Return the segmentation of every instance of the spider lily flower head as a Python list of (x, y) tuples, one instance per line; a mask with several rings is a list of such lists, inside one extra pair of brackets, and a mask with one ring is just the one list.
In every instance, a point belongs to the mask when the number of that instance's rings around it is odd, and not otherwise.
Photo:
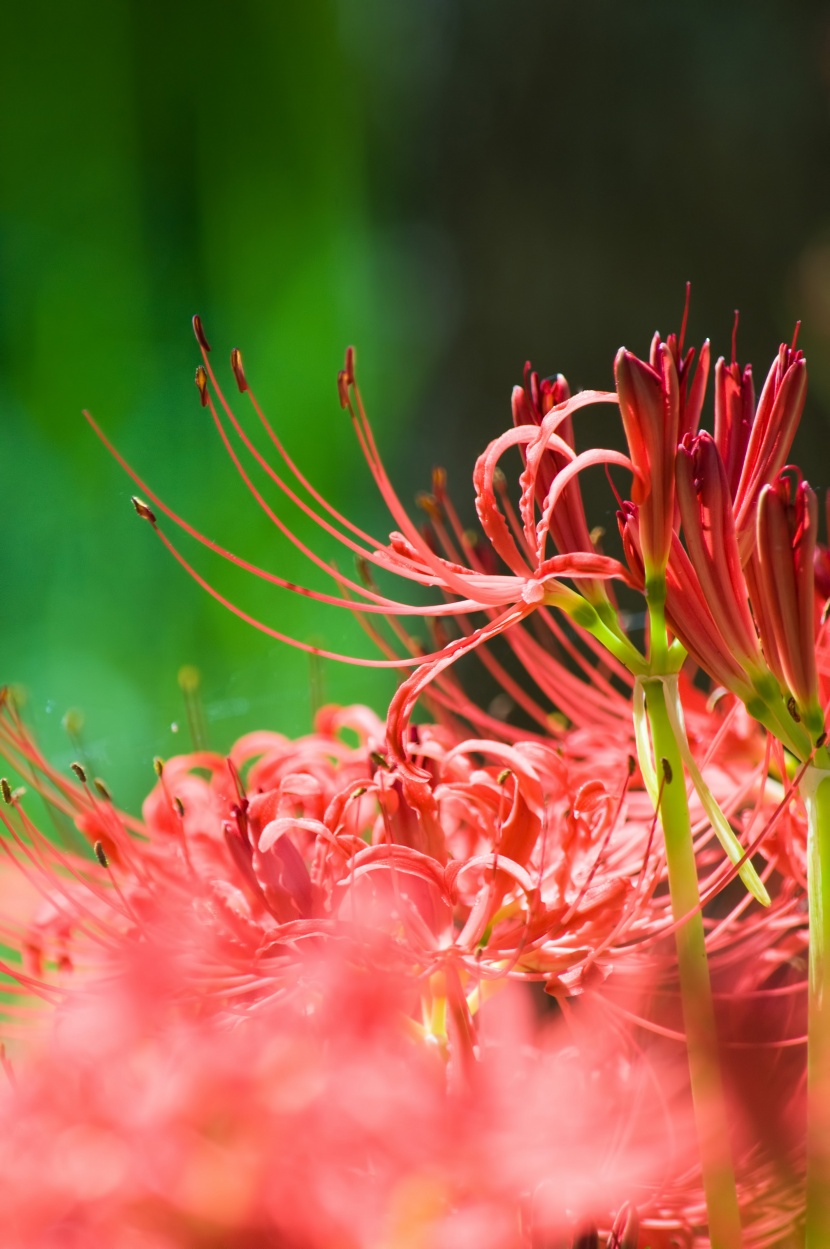
[(771, 485), (764, 485), (759, 494), (757, 514), (756, 548), (753, 558), (753, 603), (766, 659), (780, 681), (791, 692), (794, 702), (790, 709), (794, 719), (802, 721), (814, 740), (824, 733), (824, 720), (819, 698), (816, 662), (815, 561), (818, 515), (816, 495), (797, 469), (788, 468), (782, 471)]
[[(326, 593), (292, 583), (227, 551), (173, 512), (122, 459), (89, 416), (94, 429), (133, 479), (148, 502), (138, 499), (136, 509), (182, 566), (227, 609), (265, 633), (309, 652), (365, 666), (416, 669), (390, 708), (387, 725), (387, 747), (392, 764), (408, 770), (406, 742), (413, 705), (461, 657), (520, 625), (527, 616), (545, 605), (561, 608), (583, 625), (597, 620), (594, 607), (564, 580), (592, 584), (626, 573), (619, 563), (588, 548), (549, 555), (544, 546), (550, 519), (545, 516), (535, 525), (533, 491), (523, 513), (524, 533), (506, 497), (497, 461), (507, 445), (526, 445), (541, 437), (555, 444), (571, 462), (580, 459), (556, 431), (556, 425), (585, 402), (614, 401), (614, 396), (580, 395), (548, 413), (541, 428), (526, 426), (493, 443), (477, 463), (474, 475), (476, 507), (491, 557), (485, 559), (457, 521), (439, 474), (439, 496), (427, 501), (434, 532), (426, 536), (401, 504), (381, 461), (356, 380), (352, 349), (338, 378), (340, 402), (350, 415), (361, 450), (396, 527), (386, 543), (376, 540), (330, 505), (295, 465), (257, 403), (237, 349), (231, 353), (231, 366), (238, 390), (245, 395), (282, 462), (278, 471), (259, 450), (218, 384), (200, 321), (194, 325), (203, 357), (195, 377), (202, 405), (207, 408), (231, 461), (249, 492), (279, 532), (316, 566), (336, 581), (340, 594)], [(332, 653), (291, 638), (252, 616), (219, 593), (185, 557), (168, 532), (165, 519), (217, 555), (276, 586), (352, 611), (375, 637), (373, 618), (386, 621), (409, 653), (388, 652), (386, 658), (360, 658)], [(419, 586), (440, 590), (444, 601), (426, 606), (406, 603), (379, 591), (370, 578), (352, 580), (303, 542), (254, 483), (242, 458), (246, 452), (290, 505), (295, 506), (369, 570), (379, 569)], [(461, 637), (442, 638), (431, 652), (408, 637), (399, 622), (409, 617), (423, 617), (439, 626), (444, 617), (458, 625)], [(408, 800), (426, 794), (413, 775)], [(570, 463), (558, 482), (565, 488), (574, 465)], [(630, 464), (626, 457), (607, 452), (614, 462)], [(485, 621), (474, 628), (470, 617), (482, 615)]]
[[(565, 758), (550, 745), (460, 739), (442, 726), (421, 726), (415, 761), (431, 778), (422, 808), (411, 807), (403, 781), (382, 761), (383, 725), (367, 708), (323, 708), (312, 734), (293, 742), (276, 733), (251, 733), (235, 744), (228, 758), (203, 750), (157, 763), (158, 779), (137, 822), (95, 796), (86, 780), (67, 779), (49, 766), (12, 712), (0, 718), (0, 746), (54, 809), (69, 818), (95, 848), (98, 861), (54, 846), (27, 814), (27, 806), (6, 786), (0, 819), (6, 830), (3, 852), (30, 886), (36, 903), (14, 941), (27, 952), (22, 992), (38, 984), (47, 998), (57, 990), (46, 968), (56, 961), (64, 974), (95, 961), (90, 927), (106, 934), (106, 944), (133, 930), (149, 940), (166, 928), (165, 907), (198, 914), (219, 962), (202, 965), (200, 981), (221, 996), (242, 950), (278, 981), (268, 951), (277, 950), (284, 965), (298, 941), (348, 936), (358, 919), (384, 933), (398, 964), (423, 977), (453, 966), (460, 987), (474, 994), (481, 979), (534, 973), (564, 993), (578, 992), (588, 962), (614, 961), (613, 936), (635, 929), (649, 905), (650, 889), (632, 890), (649, 837), (650, 807), (628, 792), (631, 776), (626, 742), (603, 746), (607, 782), (590, 781), (594, 764)], [(342, 731), (358, 734), (358, 746), (346, 745)]]

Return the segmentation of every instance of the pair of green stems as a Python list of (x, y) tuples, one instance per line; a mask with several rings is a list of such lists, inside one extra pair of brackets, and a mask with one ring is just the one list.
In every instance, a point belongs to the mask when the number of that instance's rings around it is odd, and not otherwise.
[[(646, 661), (620, 631), (615, 614), (582, 606), (569, 613), (635, 673), (648, 725), (640, 724), (637, 734), (641, 768), (663, 828), (672, 914), (677, 925), (675, 936), (690, 1080), (712, 1249), (741, 1249), (743, 1238), (723, 1083), (685, 776), (688, 769), (717, 834), (749, 889), (760, 902), (770, 901), (752, 865), (741, 861), (744, 852), (705, 786), (690, 755), (681, 716), (670, 686), (685, 655), (678, 642), (668, 645), (664, 608), (665, 585), (658, 582), (647, 590), (650, 648)], [(830, 753), (822, 743), (803, 772), (800, 785), (808, 816), (808, 889), (810, 936), (808, 1028), (808, 1109), (805, 1249), (830, 1249), (830, 1006), (825, 981), (830, 941)], [(779, 708), (769, 709), (760, 704), (748, 708), (777, 736), (788, 736)]]

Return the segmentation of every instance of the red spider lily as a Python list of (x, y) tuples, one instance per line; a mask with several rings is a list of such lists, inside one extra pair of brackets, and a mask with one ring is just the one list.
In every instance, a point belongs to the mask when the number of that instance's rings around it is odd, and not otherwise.
[[(448, 1088), (437, 1048), (411, 1018), (421, 988), (390, 955), (384, 934), (348, 928), (339, 942), (292, 954), (288, 975), (269, 974), (290, 949), (290, 926), (285, 926), (281, 955), (252, 961), (240, 940), (233, 965), (222, 933), (176, 896), (157, 897), (167, 921), (110, 947), (93, 985), (88, 980), (60, 1012), (60, 1026), (35, 1061), (16, 1060), (15, 1084), (0, 1100), (4, 1236), (11, 1247), (48, 1245), (66, 1222), (82, 1243), (133, 1244), (127, 1235), (138, 1226), (166, 1246), (279, 1235), (285, 1243), (376, 1245), (381, 1230), (395, 1242), (418, 1231), (449, 1247), (466, 1231), (494, 1249), (534, 1249), (589, 1219), (603, 1227), (626, 1195), (637, 1203), (646, 1244), (664, 1245), (705, 1218), (691, 1157), (678, 1005), (665, 943), (651, 941), (599, 992), (595, 982), (566, 1026), (538, 1027), (521, 998), (499, 993), (479, 1008), (476, 1062)], [(804, 916), (785, 895), (770, 925), (731, 914), (714, 925), (710, 936), (716, 980), (730, 1013), (723, 1030), (727, 1052), (764, 1079), (766, 1118), (782, 1125), (803, 1064), (799, 1010), (803, 983), (780, 978), (804, 953)], [(776, 1245), (795, 1217), (783, 1139), (762, 1156), (757, 1133), (746, 1146), (745, 1204), (748, 1246)], [(206, 968), (228, 967), (221, 993), (206, 994)], [(757, 1099), (757, 1083), (747, 1095), (748, 1111)]]
[[(573, 759), (542, 745), (455, 740), (442, 728), (422, 727), (415, 760), (430, 773), (431, 841), (423, 839), (425, 820), (409, 806), (400, 780), (381, 763), (382, 724), (365, 709), (323, 710), (316, 733), (294, 743), (272, 733), (253, 733), (236, 744), (228, 758), (204, 751), (159, 764), (159, 781), (144, 805), (144, 822), (130, 821), (86, 784), (68, 783), (48, 766), (9, 707), (0, 723), (3, 749), (54, 809), (66, 813), (97, 848), (98, 865), (49, 843), (11, 792), (0, 813), (10, 839), (1, 845), (44, 900), (15, 932), (15, 943), (26, 947), (29, 976), (44, 977), (44, 966), (57, 955), (64, 971), (96, 962), (95, 949), (135, 926), (152, 931), (158, 896), (176, 895), (221, 934), (232, 964), (234, 948), (266, 952), (316, 935), (329, 938), (357, 915), (372, 915), (399, 943), (399, 957), (420, 975), (438, 971), (449, 961), (462, 973), (469, 993), (483, 977), (532, 975), (570, 992), (578, 987), (587, 953), (595, 963), (600, 943), (634, 930), (659, 877), (662, 863), (657, 853), (643, 888), (642, 857), (653, 824), (645, 795), (627, 795), (630, 773), (625, 743), (604, 749), (608, 783), (591, 780), (593, 760)], [(346, 747), (338, 732), (351, 726), (362, 736), (358, 747)]]
[[(659, 886), (665, 877), (665, 850), (655, 838), (652, 802), (631, 776), (630, 742), (582, 728), (556, 745), (459, 739), (441, 726), (421, 726), (410, 747), (414, 764), (430, 778), (418, 812), (409, 805), (406, 787), (377, 754), (384, 727), (367, 709), (323, 710), (315, 733), (292, 743), (272, 732), (247, 735), (226, 758), (206, 751), (168, 760), (143, 808), (144, 822), (131, 822), (87, 785), (67, 782), (46, 764), (9, 707), (0, 723), (3, 748), (54, 808), (64, 811), (96, 847), (99, 865), (49, 844), (17, 798), (1, 814), (11, 840), (3, 846), (45, 901), (14, 934), (28, 952), (27, 993), (33, 976), (48, 998), (66, 987), (43, 970), (57, 956), (65, 972), (94, 966), (116, 935), (133, 929), (150, 934), (165, 921), (161, 898), (177, 897), (177, 908), (195, 909), (224, 950), (225, 966), (204, 966), (201, 983), (225, 994), (231, 967), (239, 993), (249, 980), (243, 959), (260, 960), (252, 984), (268, 977), (281, 984), (289, 953), (310, 940), (337, 940), (360, 918), (389, 934), (389, 954), (407, 974), (428, 978), (452, 968), (462, 1014), (476, 1007), (481, 984), (509, 977), (543, 980), (554, 995), (570, 995), (609, 973), (633, 941), (654, 940), (673, 923)], [(763, 757), (729, 766), (735, 740), (717, 732), (718, 754), (706, 761), (711, 785), (728, 814), (760, 792)], [(689, 719), (690, 740), (699, 747), (712, 732), (713, 715), (702, 708)], [(695, 827), (702, 838), (712, 837), (705, 811), (694, 807)], [(338, 734), (346, 727), (359, 732), (359, 746), (347, 747)]]
[[(605, 671), (585, 685), (545, 647), (554, 605), (627, 644), (603, 583), (623, 569), (595, 551), (576, 478), (583, 468), (604, 462), (632, 471), (634, 501), (621, 508), (626, 558), (640, 586), (666, 569), (668, 622), (704, 667), (750, 704), (767, 673), (749, 613), (736, 518), (758, 513), (758, 552), (748, 567), (765, 655), (808, 723), (817, 709), (817, 671), (793, 652), (816, 622), (811, 594), (816, 504), (804, 482), (762, 480), (781, 455), (804, 375), (799, 352), (781, 364), (753, 444), (751, 382), (733, 366), (716, 371), (716, 439), (696, 434), (708, 366), (708, 344), (693, 379), (681, 336), (654, 342), (649, 365), (624, 352), (618, 359), (619, 400), (632, 454), (575, 448), (572, 413), (616, 395), (569, 395), (564, 379), (542, 384), (532, 373), (514, 397), (514, 428), (490, 444), (475, 466), (476, 505), (488, 546), (464, 534), (438, 474), (423, 531), (412, 522), (387, 482), (348, 359), (339, 390), (397, 530), (383, 545), (333, 510), (298, 471), (250, 397), (284, 464), (287, 482), (262, 458), (216, 385), (199, 325), (205, 362), (196, 380), (236, 469), (279, 530), (336, 579), (343, 596), (300, 591), (330, 603), (389, 620), (403, 659), (386, 643), (386, 665), (417, 667), (393, 700), (385, 726), (365, 708), (324, 709), (307, 739), (250, 734), (225, 757), (205, 750), (161, 763), (141, 821), (129, 820), (79, 766), (71, 783), (49, 768), (8, 704), (0, 721), (0, 743), (30, 783), (94, 845), (95, 859), (50, 844), (30, 818), (22, 795), (3, 782), (4, 851), (45, 904), (4, 931), (26, 954), (8, 1016), (20, 1032), (30, 994), (66, 1001), (55, 1044), (9, 1097), (0, 1178), (9, 1244), (152, 1245), (278, 1242), (292, 1247), (473, 1244), (499, 1249), (598, 1244), (635, 1249), (640, 1222), (644, 1244), (704, 1243), (705, 1205), (688, 1143), (689, 1105), (674, 934), (690, 917), (671, 910), (662, 840), (655, 837), (656, 778), (630, 761), (630, 708)], [(714, 845), (715, 818), (703, 796), (689, 799), (721, 1038), (731, 1064), (747, 1246), (780, 1246), (797, 1220), (804, 1005), (803, 811), (786, 776), (784, 753), (726, 698), (713, 706), (688, 686), (666, 711), (699, 796), (705, 767), (736, 851), (730, 867)], [(498, 680), (507, 675), (483, 647), (501, 634), (576, 725), (535, 735), (509, 730), (461, 697), (451, 667), (457, 657), (478, 649)], [(287, 498), (365, 563), (438, 590), (449, 600), (422, 610), (343, 577), (301, 543), (247, 476), (232, 433)], [(764, 916), (721, 891), (755, 853), (773, 904)], [(540, 1029), (505, 981), (540, 981), (559, 1002), (559, 1024)], [(512, 511), (498, 467), (510, 446), (524, 457), (518, 513)], [(240, 561), (174, 515), (139, 482), (156, 508), (206, 547), (287, 589), (297, 586)], [(398, 619), (432, 616), (436, 650), (423, 656)], [(413, 702), (427, 691), (440, 723), (411, 726)], [(542, 706), (513, 685), (539, 729), (552, 729)], [(765, 1117), (741, 1077), (750, 1072), (771, 1104)], [(136, 506), (187, 569), (147, 503)], [(775, 587), (792, 593), (793, 609), (770, 605)], [(231, 362), (241, 392), (249, 391), (237, 352)], [(443, 636), (441, 618), (456, 623), (460, 637)]]
[[(90, 418), (92, 426), (153, 506), (135, 499), (136, 511), (150, 522), (164, 544), (199, 584), (231, 611), (260, 630), (309, 652), (362, 665), (418, 669), (400, 693), (388, 717), (387, 746), (393, 761), (407, 768), (405, 742), (412, 707), (419, 696), (459, 657), (480, 648), (514, 627), (542, 606), (556, 606), (584, 623), (596, 617), (593, 609), (582, 596), (561, 582), (562, 577), (594, 587), (603, 579), (627, 575), (619, 563), (590, 549), (546, 556), (544, 548), (550, 517), (544, 514), (536, 531), (525, 506), (525, 532), (533, 531), (532, 543), (511, 532), (511, 516), (500, 505), (496, 474), (498, 459), (507, 446), (539, 440), (558, 448), (578, 471), (586, 463), (557, 432), (557, 426), (586, 402), (615, 401), (615, 397), (588, 393), (570, 400), (546, 418), (543, 429), (516, 430), (493, 444), (479, 460), (474, 476), (477, 512), (493, 553), (508, 566), (509, 574), (493, 572), (465, 540), (442, 556), (403, 509), (382, 465), (354, 375), (354, 358), (351, 350), (339, 380), (340, 400), (350, 414), (367, 464), (398, 528), (384, 545), (365, 533), (329, 505), (295, 466), (257, 403), (244, 374), (239, 351), (232, 352), (232, 365), (239, 389), (249, 397), (258, 418), (285, 466), (278, 473), (253, 443), (219, 387), (210, 363), (209, 349), (197, 317), (195, 323), (204, 363), (196, 373), (199, 390), (235, 468), (261, 508), (284, 536), (334, 579), (350, 597), (327, 594), (291, 583), (230, 553), (174, 513), (122, 459)], [(403, 635), (412, 656), (367, 659), (338, 655), (290, 638), (250, 616), (219, 593), (189, 563), (156, 521), (159, 512), (208, 549), (267, 581), (326, 603), (345, 606), (367, 620), (377, 614), (394, 623), (397, 616), (451, 617), (460, 623), (462, 636), (426, 655)], [(297, 537), (254, 484), (230, 438), (229, 429), (280, 492), (369, 568), (379, 568), (419, 585), (439, 588), (450, 601), (425, 607), (401, 603), (337, 572)], [(628, 459), (614, 452), (587, 453), (591, 462), (609, 461), (631, 467)], [(560, 663), (547, 656), (543, 662), (561, 676), (564, 689), (573, 683)], [(484, 613), (486, 622), (473, 629), (467, 621), (472, 613)], [(528, 642), (510, 643), (527, 649)]]

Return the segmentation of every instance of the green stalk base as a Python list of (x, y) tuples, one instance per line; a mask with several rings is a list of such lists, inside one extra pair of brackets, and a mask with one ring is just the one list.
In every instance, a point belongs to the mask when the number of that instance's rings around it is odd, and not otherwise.
[(702, 917), (699, 908), (699, 892), (682, 758), (671, 727), (662, 680), (643, 681), (658, 778), (662, 783), (660, 817), (664, 833), (672, 911), (675, 921), (690, 917), (676, 930), (676, 944), (691, 1086), (712, 1249), (741, 1249), (742, 1237), (728, 1123), (719, 1060), (716, 1029)]
[(805, 1249), (827, 1249), (830, 1244), (830, 1003), (828, 999), (827, 960), (830, 949), (830, 775), (810, 768), (801, 783), (808, 816), (808, 837), (807, 856), (810, 936), (809, 959), (807, 1189)]

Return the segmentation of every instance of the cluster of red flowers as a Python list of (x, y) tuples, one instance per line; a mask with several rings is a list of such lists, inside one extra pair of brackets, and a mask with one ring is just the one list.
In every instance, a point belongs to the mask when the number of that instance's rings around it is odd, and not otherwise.
[[(0, 1182), (6, 1245), (161, 1249), (227, 1245), (325, 1249), (554, 1249), (601, 1244), (618, 1249), (714, 1243), (795, 1246), (804, 1217), (808, 920), (806, 774), (822, 776), (830, 659), (821, 613), (828, 580), (812, 491), (785, 463), (805, 399), (804, 357), (784, 345), (756, 405), (749, 368), (716, 363), (714, 434), (700, 432), (710, 353), (683, 352), (683, 334), (654, 342), (648, 362), (620, 351), (615, 392), (571, 394), (563, 377), (542, 381), (529, 369), (513, 396), (513, 426), (479, 456), (473, 476), (480, 534), (464, 529), (437, 471), (420, 526), (411, 521), (385, 474), (347, 356), (339, 393), (397, 529), (381, 544), (329, 505), (294, 464), (253, 398), (237, 351), (231, 369), (282, 463), (277, 472), (218, 387), (200, 323), (198, 390), (238, 473), (273, 524), (336, 582), (337, 594), (305, 589), (241, 560), (179, 518), (128, 468), (146, 499), (133, 502), (167, 547), (213, 596), (257, 628), (283, 636), (221, 596), (181, 553), (158, 519), (165, 516), (203, 546), (279, 586), (355, 610), (386, 657), (359, 661), (407, 670), (383, 722), (367, 707), (323, 708), (310, 736), (292, 741), (270, 730), (245, 736), (225, 755), (202, 751), (156, 763), (157, 780), (138, 820), (117, 809), (103, 783), (75, 764), (71, 778), (49, 766), (7, 695), (0, 716), (0, 748), (23, 785), (3, 780), (3, 940), (7, 948)], [(703, 1003), (712, 1002), (728, 1122), (742, 1240), (718, 1239), (700, 1098), (683, 942), (702, 913)], [(621, 560), (603, 553), (587, 519), (578, 474), (599, 463), (629, 472), (632, 499), (620, 502)], [(357, 557), (360, 577), (351, 580), (300, 540), (262, 490), (275, 489)], [(618, 404), (630, 452), (575, 449), (574, 417), (584, 405)], [(518, 714), (509, 720), (479, 706), (456, 677), (455, 660), (474, 651)], [(442, 591), (437, 605), (403, 604), (380, 591), (375, 571)], [(638, 650), (612, 583), (646, 595), (648, 646)], [(684, 790), (694, 893), (682, 895), (673, 837)], [(84, 838), (85, 848), (37, 827), (26, 789)], [(515, 500), (499, 463), (512, 447), (522, 456)], [(430, 622), (430, 650), (401, 623), (414, 616)], [(667, 723), (678, 755), (662, 747), (660, 723)], [(267, 480), (256, 486), (242, 449)], [(432, 719), (412, 722), (420, 698)]]

